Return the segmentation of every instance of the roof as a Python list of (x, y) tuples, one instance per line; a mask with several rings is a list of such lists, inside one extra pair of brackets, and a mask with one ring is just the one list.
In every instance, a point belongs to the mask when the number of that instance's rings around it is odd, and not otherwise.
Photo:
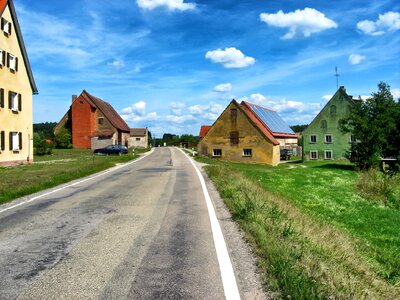
[(130, 128), (130, 136), (139, 136), (141, 137), (146, 136), (147, 132), (147, 128)]
[(33, 94), (38, 94), (38, 90), (35, 82), (34, 79), (31, 67), (29, 61), (27, 53), (23, 39), (20, 27), (13, 2), (13, 0), (0, 0), (0, 17), (3, 13), (8, 3), (8, 4), (11, 14), (13, 23), (17, 38), (23, 58), (23, 59), (30, 83)]
[(206, 125), (202, 125), (204, 126), (201, 126), (200, 130), (199, 137), (202, 138), (206, 135), (212, 126)]
[(258, 105), (254, 104), (244, 101), (242, 101), (240, 107), (245, 108), (244, 111), (251, 119), (257, 119), (257, 122), (253, 121), (257, 126), (261, 126), (271, 133), (274, 138), (285, 137), (297, 137), (293, 131), (283, 119), (279, 115), (276, 111), (271, 110)]
[(89, 102), (93, 107), (97, 107), (110, 122), (114, 127), (124, 132), (130, 132), (130, 128), (129, 127), (121, 117), (114, 109), (110, 104), (105, 101), (90, 94), (85, 90), (83, 90), (81, 94), (77, 99), (82, 96), (89, 101)]

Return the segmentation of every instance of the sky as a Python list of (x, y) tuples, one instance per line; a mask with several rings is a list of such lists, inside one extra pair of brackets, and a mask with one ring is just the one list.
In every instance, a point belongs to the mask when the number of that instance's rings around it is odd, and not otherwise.
[[(395, 98), (400, 98), (400, 0), (338, 0), (334, 1), (274, 0), (118, 0), (111, 1), (85, 0), (66, 1), (62, 0), (14, 0), (23, 36), (39, 93), (34, 96), (34, 122), (58, 122), (69, 108), (72, 94), (79, 94), (84, 90), (108, 102), (117, 110), (130, 127), (147, 127), (157, 138), (166, 133), (199, 135), (200, 125), (212, 125), (232, 99), (249, 101), (274, 110), (290, 125), (309, 124), (337, 89), (337, 78), (340, 87), (344, 85), (349, 95), (367, 97), (377, 90), (377, 84), (381, 81), (388, 83)], [(335, 77), (335, 67), (339, 76)]]

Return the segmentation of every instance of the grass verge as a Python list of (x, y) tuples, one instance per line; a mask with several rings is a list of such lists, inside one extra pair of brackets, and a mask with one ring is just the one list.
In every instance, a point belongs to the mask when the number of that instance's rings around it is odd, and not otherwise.
[(119, 163), (123, 163), (139, 157), (139, 155), (149, 150), (147, 149), (135, 149), (135, 155), (130, 154), (118, 156), (94, 156), (91, 150), (73, 149), (54, 149), (53, 154), (47, 156), (35, 157), (35, 163), (27, 165), (22, 165), (14, 167), (0, 168), (0, 175), (2, 179), (0, 183), (0, 204), (8, 202), (16, 198), (27, 195), (68, 182), (72, 180), (87, 176), (114, 166)]
[(203, 162), (210, 163), (205, 168), (210, 177), (215, 183), (231, 212), (233, 217), (245, 232), (259, 258), (259, 262), (266, 284), (280, 295), (276, 298), (307, 299), (400, 299), (399, 281), (400, 259), (398, 254), (400, 247), (400, 235), (397, 229), (400, 216), (399, 211), (372, 204), (356, 194), (353, 190), (359, 175), (348, 165), (331, 163), (287, 164), (274, 168), (266, 166), (227, 163), (199, 158)]

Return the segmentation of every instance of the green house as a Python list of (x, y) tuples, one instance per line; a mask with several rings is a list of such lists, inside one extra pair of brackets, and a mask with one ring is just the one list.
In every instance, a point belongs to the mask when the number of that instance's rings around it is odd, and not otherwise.
[(347, 94), (345, 89), (342, 85), (305, 130), (303, 132), (303, 160), (323, 160), (344, 159), (346, 152), (349, 148), (350, 144), (355, 141), (353, 136), (349, 134), (343, 134), (339, 129), (339, 120), (347, 116), (350, 112), (352, 106), (356, 104), (358, 100), (353, 100), (353, 98)]

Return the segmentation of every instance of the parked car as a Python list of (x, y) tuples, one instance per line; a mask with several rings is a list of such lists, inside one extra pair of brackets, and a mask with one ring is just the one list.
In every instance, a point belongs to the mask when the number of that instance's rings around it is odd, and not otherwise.
[(288, 149), (281, 149), (280, 152), (280, 160), (290, 160), (291, 155), (293, 154), (292, 150)]
[(94, 154), (101, 155), (117, 155), (126, 154), (128, 153), (128, 149), (126, 146), (122, 145), (109, 145), (105, 147), (97, 149), (94, 150)]

